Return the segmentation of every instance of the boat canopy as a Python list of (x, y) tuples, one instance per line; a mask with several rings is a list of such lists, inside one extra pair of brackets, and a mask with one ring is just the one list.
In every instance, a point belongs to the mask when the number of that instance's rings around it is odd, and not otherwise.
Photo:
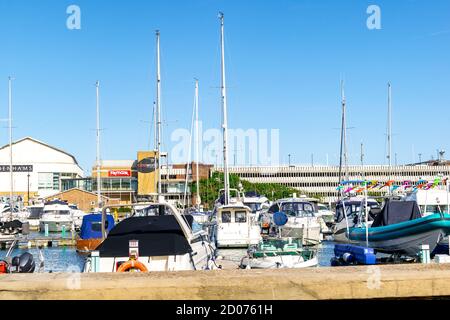
[[(192, 251), (191, 247), (174, 215), (166, 215), (164, 216), (156, 216), (134, 217), (123, 220), (112, 229), (106, 239), (98, 248), (101, 257), (125, 257), (129, 255), (129, 240), (139, 240), (139, 256), (156, 256), (183, 255)], [(192, 228), (193, 218), (190, 214), (182, 216), (187, 220), (188, 225)]]
[(385, 204), (382, 210), (375, 218), (373, 223), (371, 227), (375, 227), (386, 226), (398, 223), (412, 220), (416, 219), (421, 218), (420, 210), (416, 201), (404, 201), (390, 200), (386, 200)]
[[(101, 223), (102, 221), (102, 214), (90, 214), (84, 216), (82, 224), (80, 231), (80, 239), (101, 239), (102, 237), (101, 229), (102, 229)], [(106, 219), (105, 228), (107, 232), (110, 232), (114, 225), (115, 224), (114, 219), (111, 215), (106, 215)]]

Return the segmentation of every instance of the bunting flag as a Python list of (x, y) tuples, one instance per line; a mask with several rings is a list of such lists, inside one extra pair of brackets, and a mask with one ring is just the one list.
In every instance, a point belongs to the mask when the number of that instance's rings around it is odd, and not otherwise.
[[(430, 181), (425, 180), (421, 179), (414, 184), (412, 180), (405, 180), (399, 184), (395, 184), (395, 180), (390, 180), (385, 183), (374, 180), (350, 180), (341, 182), (336, 189), (339, 191), (345, 189), (345, 193), (348, 193), (352, 191), (356, 193), (359, 193), (365, 190), (373, 190), (377, 189), (380, 190), (387, 186), (392, 191), (402, 188), (406, 191), (407, 189), (411, 189), (412, 192), (416, 192), (419, 190), (429, 190), (435, 188), (440, 185), (446, 185), (448, 181), (449, 177), (438, 177)], [(344, 185), (352, 185), (346, 188), (345, 188)]]

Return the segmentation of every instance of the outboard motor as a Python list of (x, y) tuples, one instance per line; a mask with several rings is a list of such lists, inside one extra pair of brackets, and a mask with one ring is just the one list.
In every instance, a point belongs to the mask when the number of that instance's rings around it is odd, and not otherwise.
[(11, 262), (12, 267), (16, 267), (14, 272), (19, 273), (33, 273), (35, 269), (35, 262), (33, 257), (34, 256), (27, 252), (19, 256), (15, 256), (12, 260), (12, 264)]

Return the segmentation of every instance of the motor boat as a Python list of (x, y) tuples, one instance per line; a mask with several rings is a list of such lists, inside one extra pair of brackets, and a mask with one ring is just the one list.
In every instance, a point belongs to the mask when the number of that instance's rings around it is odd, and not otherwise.
[(433, 252), (439, 241), (450, 234), (450, 215), (446, 213), (436, 213), (423, 216), (416, 201), (404, 200), (405, 199), (397, 200), (387, 198), (384, 203), (383, 209), (375, 214), (364, 214), (365, 211), (370, 212), (369, 208), (364, 206), (364, 210), (360, 210), (360, 214), (356, 215), (354, 221), (346, 218), (348, 226), (344, 234), (348, 242), (372, 248), (377, 252), (400, 256), (418, 257), (422, 245), (428, 245), (430, 252)]
[(243, 204), (251, 209), (254, 220), (258, 221), (260, 220), (260, 216), (263, 211), (268, 209), (270, 206), (270, 202), (268, 198), (264, 196), (260, 195), (256, 192), (249, 191), (251, 192), (247, 192), (243, 195), (242, 200)]
[(208, 233), (203, 230), (192, 232), (193, 219), (192, 215), (182, 215), (172, 204), (165, 202), (148, 203), (148, 210), (138, 212), (133, 216), (123, 220), (112, 228), (106, 238), (99, 246), (87, 259), (84, 268), (84, 272), (131, 272), (138, 271), (142, 272), (163, 271), (207, 270), (215, 268), (215, 248), (209, 240)]
[[(76, 251), (82, 254), (87, 254), (96, 249), (103, 241), (102, 236), (102, 214), (96, 213), (91, 213), (93, 214), (84, 215), (82, 224), (80, 230), (79, 234), (76, 239)], [(108, 234), (116, 224), (112, 215), (107, 214), (105, 222), (105, 230)]]
[[(314, 245), (319, 244), (322, 240), (323, 236), (321, 232), (322, 227), (321, 222), (321, 218), (316, 215), (317, 209), (312, 202), (308, 201), (303, 198), (293, 198), (280, 199), (274, 202), (267, 212), (271, 222), (270, 222), (272, 233), (277, 233), (279, 227), (280, 236), (283, 238), (287, 238), (302, 239), (302, 245)], [(280, 212), (285, 213), (288, 219), (286, 223), (281, 227), (276, 225), (273, 219), (275, 213)]]
[(218, 248), (248, 248), (249, 246), (258, 244), (261, 240), (261, 229), (258, 221), (256, 221), (251, 209), (239, 201), (231, 201), (230, 204), (218, 207), (213, 215), (213, 223), (211, 232), (214, 236), (215, 241)]
[(70, 207), (67, 203), (59, 200), (54, 200), (48, 202), (44, 204), (42, 217), (41, 217), (39, 226), (40, 232), (44, 232), (47, 224), (48, 232), (60, 232), (64, 229), (66, 231), (70, 231), (73, 227), (73, 220)]
[(364, 215), (364, 208), (366, 204), (368, 208), (371, 219), (368, 221), (372, 221), (374, 216), (381, 212), (381, 207), (379, 203), (373, 198), (369, 197), (367, 198), (359, 196), (354, 196), (356, 197), (351, 197), (340, 200), (336, 205), (335, 221), (334, 232), (333, 237), (334, 241), (341, 242), (346, 242), (349, 240), (346, 236), (347, 226), (353, 227), (355, 225), (359, 215)]
[(69, 204), (70, 211), (75, 229), (75, 230), (79, 231), (81, 227), (83, 222), (83, 218), (86, 214), (84, 211), (80, 210), (76, 204)]
[(303, 248), (300, 239), (294, 239), (290, 238), (286, 239), (276, 238), (271, 239), (267, 239), (261, 242), (256, 246), (249, 249), (246, 256), (241, 259), (240, 268), (245, 269), (267, 269), (290, 268), (300, 268), (313, 267), (318, 265), (317, 252), (311, 249)]
[(43, 214), (44, 204), (45, 203), (40, 203), (42, 204), (37, 204), (28, 206), (24, 209), (29, 212), (27, 219), (28, 222), (30, 226), (30, 230), (36, 231), (40, 230), (39, 229), (40, 220)]

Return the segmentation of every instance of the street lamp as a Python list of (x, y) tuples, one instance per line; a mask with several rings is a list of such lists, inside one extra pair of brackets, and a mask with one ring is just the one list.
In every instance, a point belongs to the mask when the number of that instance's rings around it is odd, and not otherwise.
[(27, 176), (27, 202), (29, 206), (30, 204), (30, 173), (28, 173)]

